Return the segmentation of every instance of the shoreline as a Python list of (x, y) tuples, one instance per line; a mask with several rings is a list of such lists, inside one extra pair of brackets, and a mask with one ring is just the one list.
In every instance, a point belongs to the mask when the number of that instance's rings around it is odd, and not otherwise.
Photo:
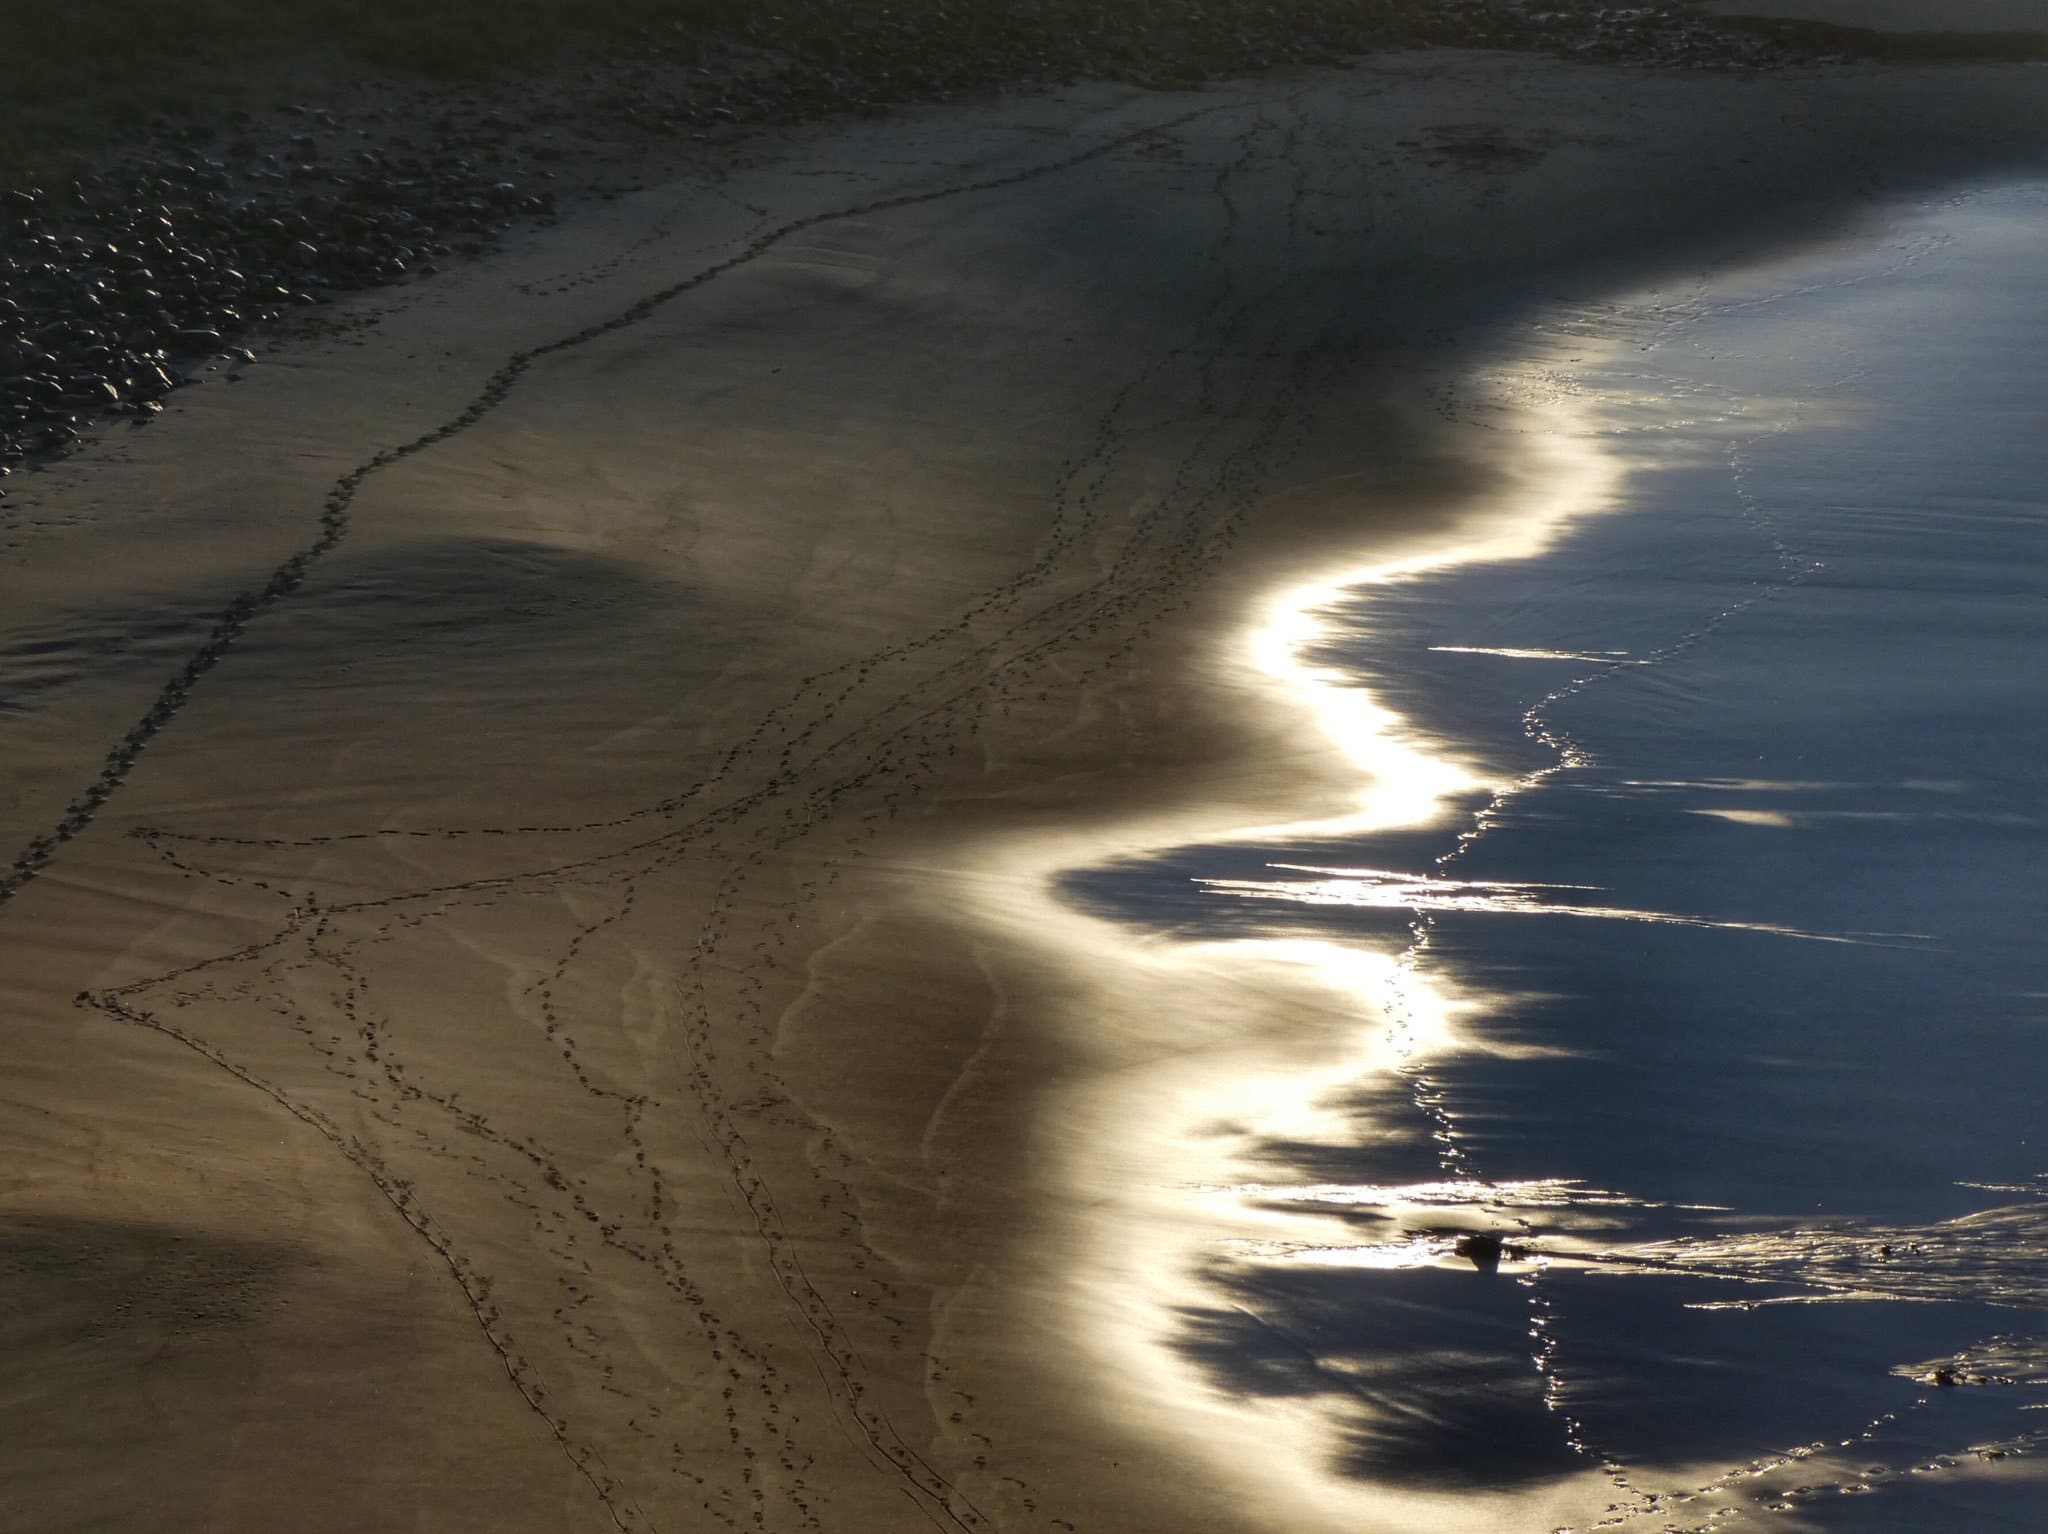
[[(1496, 479), (1493, 466), (1442, 458), (1415, 375), (1462, 365), (1456, 330), (1541, 281), (1598, 290), (1618, 252), (1769, 242), (1787, 220), (1850, 216), (1855, 173), (1934, 176), (2048, 129), (2010, 78), (1835, 74), (1796, 83), (1686, 81), (1488, 56), (1429, 55), (1168, 100), (1106, 89), (801, 133), (725, 186), (803, 230), (631, 328), (539, 356), (672, 285), (685, 250), (750, 250), (756, 215), (673, 187), (626, 197), (599, 223), (547, 232), (422, 294), (403, 326), (286, 366), (259, 392), (202, 394), (119, 462), (80, 457), (41, 477), (35, 595), (6, 637), (10, 665), (92, 620), (35, 707), (14, 806), (58, 805), (219, 605), (295, 546), (338, 472), (432, 439), (362, 485), (352, 539), (269, 610), (49, 871), (8, 907), (18, 944), (3, 991), (18, 1017), (0, 1138), (27, 1176), (8, 1201), (54, 1251), (154, 1228), (193, 1242), (249, 1299), (233, 1317), (145, 1310), (112, 1345), (48, 1340), (39, 1445), (73, 1467), (114, 1462), (172, 1400), (185, 1426), (150, 1453), (218, 1468), (213, 1517), (359, 1529), (398, 1505), (448, 1527), (655, 1527), (713, 1511), (744, 1526), (755, 1494), (829, 1527), (894, 1527), (904, 1498), (963, 1527), (1254, 1528), (1263, 1514), (1073, 1410), (1079, 1380), (1032, 1307), (1064, 1255), (1047, 1232), (1046, 1091), (1113, 1063), (1074, 1052), (1087, 977), (969, 930), (954, 892), (1005, 894), (980, 850), (991, 835), (1090, 834), (1144, 803), (1195, 814), (1292, 802), (1352, 770), (1214, 665), (1217, 623), (1336, 545), (1432, 531)], [(202, 1511), (114, 1486), (65, 1491), (76, 1513), (187, 1528)], [(1470, 165), (1442, 152), (1478, 102), (1515, 99), (1510, 153)], [(70, 1005), (84, 990), (172, 1021), (213, 1057)], [(291, 1495), (314, 1436), (354, 1467), (318, 1509)], [(508, 353), (536, 359), (495, 410), (445, 437)], [(1449, 251), (1465, 265), (1441, 310), (1415, 309), (1416, 261)], [(360, 1160), (293, 1128), (247, 1076), (333, 1124)], [(1644, 146), (1701, 117), (1715, 130), (1691, 164), (1659, 163)], [(412, 1209), (444, 1233), (459, 1284), (425, 1272)], [(1782, 139), (1790, 111), (1812, 132), (1764, 176), (1732, 167)], [(1127, 205), (1155, 212), (1168, 237), (1151, 250), (1105, 220)], [(143, 1390), (121, 1350), (173, 1339)], [(1844, 201), (1815, 210), (1803, 192), (1825, 168)], [(1053, 173), (1075, 138), (1116, 149)], [(687, 1473), (646, 1433), (655, 1404)], [(1887, 162), (1924, 125), (1921, 160)]]
[[(1093, 1237), (1077, 1237), (1065, 1212), (1031, 1227), (1027, 1250), (997, 1284), (1027, 1298), (1040, 1333), (1036, 1350), (1051, 1353), (1107, 1334), (1089, 1390), (1101, 1392), (1096, 1422), (1120, 1442), (1165, 1442), (1191, 1454), (1207, 1412), (1218, 1415), (1206, 1453), (1248, 1468), (1209, 1464), (1215, 1483), (1232, 1488), (1220, 1502), (1199, 1502), (1194, 1526), (1230, 1528), (1243, 1516), (1259, 1527), (1302, 1527), (1306, 1511), (1294, 1472), (1306, 1429), (1273, 1405), (1267, 1453), (1244, 1453), (1248, 1421), (1182, 1393), (1188, 1377), (1154, 1378), (1132, 1361), (1134, 1324), (1113, 1310), (1056, 1291), (1040, 1270), (1100, 1263), (1102, 1245), (1116, 1250), (1110, 1269), (1155, 1260), (1113, 1190), (1129, 1172), (1129, 1153), (1102, 1154), (1132, 1127), (1135, 1100), (1148, 1111), (1162, 1087), (1145, 1075), (1148, 1060), (1169, 1061), (1186, 1045), (1183, 1030), (1220, 1041), (1238, 1028), (1256, 1039), (1261, 1008), (1292, 1012), (1293, 1027), (1321, 1011), (1329, 1015), (1324, 1056), (1344, 1057), (1354, 981), (1312, 944), (1259, 964), (1252, 980), (1219, 956), (1226, 944), (1181, 945), (1169, 935), (1147, 940), (1077, 911), (1051, 888), (1058, 874), (1191, 839), (1224, 840), (1296, 825), (1283, 806), (1312, 806), (1306, 826), (1353, 825), (1361, 812), (1342, 809), (1360, 784), (1348, 747), (1363, 727), (1341, 728), (1322, 751), (1274, 750), (1297, 714), (1296, 701), (1275, 702), (1240, 683), (1254, 665), (1236, 654), (1241, 639), (1193, 640), (1216, 622), (1199, 616), (1184, 620), (1179, 638), (1179, 695), (1154, 706), (1185, 735), (1172, 767), (1144, 780), (1024, 796), (1037, 807), (1021, 814), (1002, 807), (1000, 792), (968, 803), (968, 828), (938, 842), (907, 830), (906, 876), (920, 887), (914, 894), (886, 874), (877, 888), (923, 912), (919, 928), (892, 940), (906, 953), (927, 953), (967, 933), (1000, 931), (1013, 946), (996, 992), (1003, 1000), (976, 1050), (976, 1068), (995, 1078), (1006, 1068), (1039, 1079), (1034, 1092), (1049, 1105), (1032, 1136), (1032, 1159), (1049, 1203), (1079, 1206), (1105, 1227)], [(1232, 792), (1234, 772), (1214, 787), (1186, 767), (1217, 741), (1180, 715), (1192, 690), (1216, 691), (1220, 673), (1244, 734), (1236, 742), (1250, 760), (1285, 764), (1294, 779), (1280, 800)], [(1506, 1498), (1495, 1508), (1469, 1491), (1408, 1503), (1388, 1528), (1461, 1513), (1482, 1525), (1511, 1511), (1533, 1528), (1598, 1517), (1613, 1493), (1593, 1465), (1587, 1472), (1599, 1484), (1540, 1509)], [(1325, 541), (1303, 567), (1284, 557), (1274, 572), (1224, 583), (1243, 594), (1292, 585), (1330, 556)], [(1078, 1020), (1105, 1014), (1116, 1018), (1111, 1031), (1148, 1042), (1109, 1048)], [(1332, 1526), (1358, 1527), (1366, 1493), (1326, 1507)], [(1011, 1018), (1032, 1018), (1049, 1036), (1031, 1045), (1007, 1036)], [(1362, 569), (1377, 570), (1414, 558), (1398, 540)], [(1088, 1107), (1090, 1079), (1113, 1084), (1128, 1096)], [(978, 1189), (989, 1197), (1011, 1179), (978, 1167)], [(1146, 1281), (1123, 1274), (1107, 1295), (1142, 1293)], [(1294, 604), (1254, 597), (1239, 610), (1261, 612)], [(1522, 524), (1504, 514), (1499, 526), (1510, 539), (1528, 535)], [(1085, 810), (1065, 831), (1044, 828), (1073, 809)], [(1169, 1032), (1146, 1020), (1161, 1008), (1174, 1018)], [(1233, 1076), (1215, 1111), (1248, 1085)], [(1347, 584), (1321, 566), (1319, 590)], [(1608, 316), (1594, 304), (1587, 324), (1592, 335)], [(1091, 1119), (1114, 1130), (1075, 1128), (1071, 1118)], [(1437, 998), (1443, 1015), (1457, 1011), (1456, 999)], [(1186, 1163), (1173, 1163), (1173, 1182), (1186, 1180)], [(1508, 485), (1488, 492), (1505, 501), (1517, 492)], [(1211, 593), (1204, 609), (1229, 608)], [(1747, 259), (1766, 259), (1767, 243)], [(1456, 378), (1463, 363), (1442, 365)], [(1272, 628), (1264, 616), (1250, 627)]]
[[(1262, 1134), (1310, 1142), (1320, 1129), (1341, 1136), (1341, 1115), (1316, 1099), (1373, 1078), (1407, 1082), (1413, 1059), (1454, 1047), (1463, 1000), (1414, 972), (1411, 952), (1392, 960), (1367, 946), (1249, 934), (1231, 938), (1148, 931), (1086, 906), (1062, 885), (1076, 876), (1183, 847), (1450, 828), (1458, 803), (1511, 791), (1434, 739), (1424, 747), (1367, 686), (1312, 659), (1325, 638), (1324, 608), (1403, 574), (1542, 556), (1583, 520), (1611, 512), (1624, 472), (1587, 459), (1552, 410), (1501, 402), (1501, 411), (1528, 410), (1501, 484), (1460, 505), (1453, 519), (1378, 548), (1371, 558), (1268, 593), (1219, 635), (1197, 671), (1230, 676), (1244, 707), (1318, 740), (1317, 768), (1284, 794), (1287, 818), (1244, 820), (1244, 808), (1190, 800), (1168, 816), (1116, 821), (1114, 835), (1010, 833), (982, 846), (976, 862), (993, 866), (976, 919), (1048, 968), (1090, 978), (1064, 1011), (1107, 1019), (1113, 1046), (1070, 1024), (1061, 1047), (1091, 1062), (1047, 1099), (1064, 1164), (1048, 1177), (1072, 1268), (1058, 1292), (1037, 1295), (1041, 1325), (1094, 1355), (1099, 1419), (1203, 1465), (1234, 1503), (1258, 1508), (1257, 1527), (1342, 1528), (1553, 1526), (1596, 1519), (1615, 1490), (1588, 1465), (1589, 1487), (1558, 1483), (1541, 1504), (1475, 1484), (1429, 1493), (1349, 1483), (1328, 1467), (1344, 1458), (1346, 1424), (1270, 1395), (1230, 1402), (1191, 1357), (1177, 1354), (1161, 1322), (1201, 1294), (1196, 1254), (1286, 1239), (1292, 1224), (1237, 1198), (1217, 1209), (1246, 1165), (1222, 1147)], [(1571, 350), (1620, 347), (1619, 339), (1591, 335), (1489, 359), (1488, 370), (1543, 376)], [(1371, 1025), (1396, 993), (1410, 1016), (1398, 1038)], [(1456, 1148), (1444, 1139), (1445, 1179), (1460, 1176)]]

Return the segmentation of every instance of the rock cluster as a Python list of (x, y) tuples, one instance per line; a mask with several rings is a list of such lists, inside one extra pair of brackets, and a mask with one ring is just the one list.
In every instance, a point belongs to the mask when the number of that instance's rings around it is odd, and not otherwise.
[(554, 196), (458, 152), (409, 150), (399, 143), (344, 149), (327, 114), (306, 114), (302, 130), (271, 150), (243, 141), (222, 157), (173, 144), (130, 159), (54, 194), (33, 186), (9, 190), (0, 216), (0, 472), (35, 454), (61, 451), (95, 419), (119, 412), (146, 419), (197, 369), (212, 359), (256, 360), (244, 343), (250, 331), (330, 295), (429, 272), (454, 253), (473, 253), (509, 220), (550, 214)]

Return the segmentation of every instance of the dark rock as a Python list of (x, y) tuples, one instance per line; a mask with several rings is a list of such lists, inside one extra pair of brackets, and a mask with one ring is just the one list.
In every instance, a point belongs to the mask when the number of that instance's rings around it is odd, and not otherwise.
[(1472, 1232), (1459, 1236), (1454, 1247), (1455, 1254), (1470, 1261), (1477, 1270), (1490, 1273), (1497, 1270), (1504, 1256), (1512, 1254), (1498, 1235), (1488, 1232)]

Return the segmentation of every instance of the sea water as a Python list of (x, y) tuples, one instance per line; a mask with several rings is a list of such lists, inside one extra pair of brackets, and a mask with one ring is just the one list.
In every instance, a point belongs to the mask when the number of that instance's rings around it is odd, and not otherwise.
[(1156, 1339), (1222, 1397), (1327, 1416), (1313, 1471), (1359, 1491), (1486, 1496), (1492, 1527), (1533, 1527), (1547, 1487), (1593, 1483), (1586, 1522), (1633, 1528), (1741, 1527), (1788, 1517), (1824, 1529), (2048, 1526), (2048, 1170), (2048, 186), (2023, 184), (1898, 211), (1841, 242), (1588, 311), (1536, 316), (1537, 352), (1500, 366), (1501, 405), (1447, 404), (1470, 427), (1525, 433), (1530, 449), (1598, 459), (1602, 492), (1551, 516), (1532, 558), (1466, 548), (1319, 593), (1293, 660), (1372, 706), (1410, 757), (1460, 763), (1459, 781), (1424, 825), (1349, 823), (1227, 838), (1071, 876), (1064, 894), (1084, 910), (1195, 942), (1294, 943), (1371, 954), (1387, 968), (1359, 998), (1359, 1024), (1393, 1064), (1315, 1093), (1350, 1132), (1260, 1139), (1219, 1195), (1299, 1222), (1283, 1240), (1192, 1243), (1188, 1283)]

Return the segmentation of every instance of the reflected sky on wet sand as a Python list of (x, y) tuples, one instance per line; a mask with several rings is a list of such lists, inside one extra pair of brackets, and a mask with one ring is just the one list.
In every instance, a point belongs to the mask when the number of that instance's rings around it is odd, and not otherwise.
[(1075, 1116), (1128, 1190), (1081, 1285), (1118, 1370), (1243, 1480), (1284, 1487), (1305, 1515), (1448, 1528), (1749, 1528), (1785, 1513), (1819, 1529), (2026, 1527), (2048, 1507), (2048, 1330), (2037, 1319), (2048, 1294), (2048, 960), (2035, 929), (2048, 892), (2042, 640), (2048, 639), (2048, 406), (2036, 360), (2048, 351), (2048, 188), (2026, 185), (1906, 210), (1850, 241), (1624, 304), (1625, 322), (1555, 313), (1444, 408), (1457, 424), (1522, 436), (1528, 477), (1452, 542), (1277, 594), (1245, 638), (1244, 661), (1359, 767), (1356, 812), (1298, 825), (1239, 829), (1060, 875), (1060, 901), (1123, 944), (1121, 962), (1184, 1028)]

